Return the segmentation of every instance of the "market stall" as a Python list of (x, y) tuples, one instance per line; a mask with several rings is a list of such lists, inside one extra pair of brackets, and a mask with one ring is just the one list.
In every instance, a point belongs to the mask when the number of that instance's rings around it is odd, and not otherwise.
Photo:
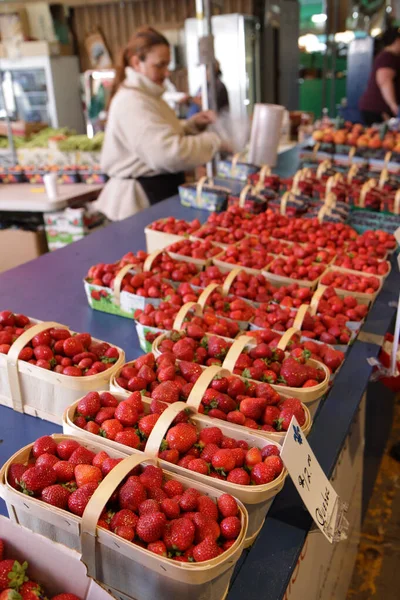
[[(320, 464), (338, 492), (349, 505), (350, 533), (346, 541), (331, 545), (318, 532), (309, 533), (312, 521), (291, 481), (287, 479), (284, 487), (274, 501), (259, 535), (253, 545), (244, 552), (237, 565), (228, 597), (235, 600), (241, 598), (258, 599), (262, 588), (264, 598), (271, 600), (282, 598), (304, 598), (305, 586), (310, 593), (314, 586), (326, 585), (325, 590), (345, 588), (352, 570), (352, 558), (356, 548), (361, 516), (361, 492), (364, 484), (364, 502), (369, 493), (377, 458), (384, 442), (391, 413), (393, 398), (380, 383), (368, 384), (373, 368), (367, 360), (378, 357), (380, 350), (380, 338), (393, 328), (400, 280), (396, 260), (391, 258), (391, 271), (383, 281), (382, 288), (363, 324), (357, 340), (348, 348), (345, 361), (334, 380), (334, 386), (314, 416), (314, 422), (308, 440)], [(196, 218), (203, 222), (210, 216), (207, 212), (182, 207), (176, 196), (124, 221), (112, 225), (71, 246), (0, 275), (2, 307), (33, 316), (37, 319), (52, 320), (65, 324), (75, 331), (89, 331), (96, 338), (123, 348), (128, 362), (141, 355), (133, 321), (91, 309), (87, 303), (81, 279), (92, 266), (102, 261), (112, 263), (128, 252), (136, 252), (146, 247), (144, 228), (159, 218), (172, 216), (192, 222)], [(2, 463), (22, 447), (43, 435), (62, 431), (57, 425), (0, 406), (3, 430), (0, 458)], [(294, 173), (297, 162), (297, 151), (292, 151), (279, 157), (278, 171), (285, 176)], [(364, 441), (366, 445), (364, 469), (366, 477), (362, 475)], [(364, 414), (366, 414), (367, 439), (364, 433)], [(346, 569), (343, 562), (343, 551), (348, 551), (345, 561)], [(318, 567), (318, 577), (312, 575)], [(1, 511), (6, 514), (4, 504)]]

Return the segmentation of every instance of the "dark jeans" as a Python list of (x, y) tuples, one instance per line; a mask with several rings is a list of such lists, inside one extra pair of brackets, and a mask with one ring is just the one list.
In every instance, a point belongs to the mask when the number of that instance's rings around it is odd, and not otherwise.
[(149, 177), (139, 177), (137, 180), (143, 188), (148, 198), (151, 205), (155, 204), (174, 195), (178, 194), (178, 186), (184, 183), (185, 177), (183, 172), (167, 174), (162, 174)]
[(361, 114), (365, 125), (370, 126), (371, 126), (375, 123), (382, 123), (384, 120), (382, 114), (377, 112), (361, 110)]

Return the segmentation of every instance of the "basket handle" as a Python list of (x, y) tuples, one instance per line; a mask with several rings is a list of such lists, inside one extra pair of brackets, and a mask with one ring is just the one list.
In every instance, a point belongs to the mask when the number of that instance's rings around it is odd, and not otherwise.
[(232, 375), (230, 371), (222, 367), (216, 366), (218, 365), (213, 365), (204, 370), (194, 385), (192, 389), (186, 402), (186, 407), (190, 407), (195, 409), (197, 412), (200, 406), (203, 396), (211, 382), (217, 375), (221, 375), (223, 377), (228, 377)]
[(299, 308), (296, 315), (293, 325), (295, 329), (300, 331), (306, 314), (309, 309), (309, 305), (305, 304), (302, 304)]
[(317, 217), (319, 223), (322, 223), (326, 214), (328, 214), (328, 207), (324, 205), (319, 211)]
[(324, 294), (326, 289), (326, 286), (321, 285), (321, 286), (317, 288), (317, 289), (313, 295), (310, 304), (310, 313), (313, 317), (317, 313), (319, 302)]
[(208, 178), (207, 176), (202, 176), (197, 183), (196, 188), (196, 200), (198, 204), (200, 201), (204, 185), (208, 183), (213, 186), (213, 180)]
[(331, 161), (327, 159), (323, 161), (322, 161), (320, 165), (318, 167), (316, 173), (316, 177), (317, 179), (321, 179), (323, 174), (331, 165)]
[(384, 159), (385, 167), (387, 167), (387, 165), (390, 161), (392, 157), (392, 151), (388, 151), (385, 155)]
[(166, 249), (162, 248), (164, 249), (159, 249), (153, 252), (147, 256), (143, 265), (143, 271), (146, 272), (151, 271), (154, 260)]
[(389, 179), (388, 169), (385, 167), (382, 171), (380, 176), (379, 179), (379, 188), (382, 189), (383, 189), (384, 185)]
[(89, 576), (96, 578), (96, 534), (97, 524), (102, 511), (106, 503), (118, 486), (129, 473), (133, 469), (144, 461), (153, 460), (143, 455), (132, 454), (116, 465), (104, 479), (95, 491), (87, 505), (81, 519), (81, 546), (82, 560), (87, 568)]
[(337, 198), (336, 194), (335, 194), (332, 192), (328, 192), (325, 198), (324, 205), (329, 208), (333, 208), (336, 206)]
[(65, 328), (67, 327), (56, 322), (43, 322), (36, 324), (25, 331), (19, 336), (11, 346), (7, 355), (6, 358), (7, 371), (13, 409), (19, 412), (23, 413), (23, 403), (18, 372), (18, 358), (21, 351), (25, 346), (28, 343), (32, 340), (35, 335), (52, 328)]
[(350, 168), (348, 172), (347, 178), (347, 182), (350, 184), (352, 181), (355, 175), (356, 175), (360, 168), (360, 166), (356, 164), (353, 164)]
[(288, 344), (293, 336), (297, 334), (300, 334), (299, 330), (294, 327), (291, 327), (283, 334), (278, 343), (277, 346), (278, 349), (285, 351)]
[(242, 152), (238, 152), (233, 155), (231, 163), (231, 172), (234, 174), (236, 172), (237, 164), (240, 158), (246, 154), (246, 151), (240, 151)]
[(320, 142), (318, 142), (314, 145), (313, 150), (313, 159), (316, 159), (316, 156), (319, 149), (321, 145)]
[(260, 186), (260, 190), (264, 185), (265, 179), (266, 177), (271, 175), (271, 169), (269, 165), (263, 165), (260, 170), (259, 175), (258, 185)]
[(252, 190), (252, 186), (249, 184), (248, 184), (241, 190), (239, 198), (239, 206), (243, 208), (244, 207), (247, 196), (248, 193)]
[(303, 180), (303, 169), (299, 169), (295, 174), (292, 181), (291, 191), (293, 194), (297, 194), (300, 192), (299, 187), (299, 182)]
[(349, 160), (349, 164), (353, 163), (352, 162), (352, 160), (356, 152), (356, 146), (355, 148), (354, 146), (350, 148), (348, 155)]
[(114, 284), (113, 293), (116, 305), (120, 307), (120, 298), (122, 281), (124, 277), (129, 271), (135, 267), (135, 265), (131, 264), (127, 264), (118, 272), (114, 280)]
[(252, 343), (257, 343), (256, 339), (252, 337), (246, 335), (242, 335), (236, 339), (230, 348), (223, 362), (222, 367), (229, 370), (229, 371), (233, 371), (236, 363), (241, 353), (246, 346)]
[(203, 309), (209, 297), (213, 292), (219, 288), (221, 286), (217, 283), (211, 283), (205, 288), (199, 297), (197, 301), (197, 302), (202, 308)]
[(394, 200), (394, 206), (393, 210), (394, 214), (399, 215), (400, 213), (400, 190), (397, 190)]
[(194, 302), (188, 302), (182, 306), (178, 312), (175, 318), (173, 325), (173, 330), (181, 330), (184, 321), (187, 315), (190, 310), (194, 310), (197, 317), (198, 316), (202, 316), (202, 307), (198, 303)]
[(243, 272), (243, 268), (237, 267), (236, 268), (229, 272), (224, 281), (222, 288), (222, 292), (224, 296), (228, 295), (232, 284), (236, 277), (242, 272)]
[(285, 192), (281, 198), (280, 205), (280, 214), (284, 216), (286, 215), (287, 202), (288, 202), (292, 194), (292, 192)]
[[(153, 458), (157, 459), (161, 443), (169, 427), (177, 415), (181, 412), (188, 409), (188, 406), (183, 402), (176, 402), (168, 406), (168, 407), (159, 417), (148, 438), (144, 450), (145, 454)], [(189, 409), (191, 412), (195, 412), (192, 406)]]
[(158, 351), (158, 347), (161, 342), (164, 338), (166, 334), (164, 333), (162, 333), (155, 338), (152, 344), (152, 347), (151, 352), (154, 353)]
[(365, 205), (366, 195), (370, 190), (371, 189), (376, 186), (376, 181), (371, 179), (368, 180), (368, 181), (364, 183), (361, 189), (359, 199), (359, 206), (364, 209)]

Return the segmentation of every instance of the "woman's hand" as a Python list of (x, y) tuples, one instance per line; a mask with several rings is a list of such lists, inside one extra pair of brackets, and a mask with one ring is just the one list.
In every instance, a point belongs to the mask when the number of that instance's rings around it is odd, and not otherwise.
[(192, 116), (189, 120), (190, 124), (195, 126), (199, 129), (203, 129), (212, 123), (216, 122), (216, 116), (214, 112), (210, 110), (206, 111), (202, 111)]

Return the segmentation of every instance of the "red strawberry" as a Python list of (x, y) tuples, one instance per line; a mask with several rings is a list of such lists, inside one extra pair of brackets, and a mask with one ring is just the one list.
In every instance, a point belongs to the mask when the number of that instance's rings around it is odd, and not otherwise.
[(4, 556), (4, 541), (0, 539), (0, 563), (3, 560)]
[(210, 560), (220, 555), (221, 550), (214, 539), (210, 536), (204, 540), (194, 547), (193, 552), (193, 557), (196, 562), (200, 562)]
[(114, 441), (129, 447), (137, 449), (139, 448), (141, 442), (139, 437), (136, 433), (134, 429), (125, 429), (125, 430), (116, 434)]
[(108, 392), (103, 392), (100, 394), (100, 398), (101, 406), (104, 407), (116, 407), (118, 406), (118, 402), (117, 398), (110, 393)]
[(224, 518), (233, 516), (237, 516), (239, 509), (236, 500), (230, 495), (225, 493), (218, 498), (217, 503), (219, 511)]
[(161, 503), (161, 510), (166, 516), (167, 520), (177, 519), (180, 515), (180, 509), (178, 501), (172, 498), (165, 498)]
[(219, 448), (216, 444), (212, 443), (207, 443), (204, 447), (201, 453), (201, 459), (202, 459), (207, 463), (211, 463), (212, 459), (212, 458), (216, 452), (218, 452)]
[(214, 444), (220, 446), (222, 442), (223, 436), (222, 430), (218, 427), (206, 427), (200, 431), (199, 436), (199, 441), (206, 445), (207, 444)]
[(57, 477), (55, 471), (50, 467), (40, 467), (32, 466), (22, 475), (20, 482), (22, 492), (28, 495), (33, 495), (41, 493), (43, 489), (56, 483)]
[(182, 496), (179, 501), (180, 508), (184, 511), (195, 511), (197, 508), (197, 501), (200, 494), (196, 489), (192, 488), (187, 488), (184, 492)]
[(52, 597), (52, 599), (50, 600), (80, 600), (76, 595), (68, 593), (63, 593)]
[(138, 425), (139, 432), (142, 438), (147, 439), (154, 427), (159, 417), (159, 414), (151, 414), (143, 417), (139, 420)]
[(101, 436), (114, 441), (117, 434), (123, 431), (123, 425), (116, 419), (108, 419), (102, 423), (101, 428), (99, 433)]
[(133, 527), (125, 526), (119, 526), (115, 528), (114, 533), (119, 536), (128, 541), (133, 541), (133, 540), (135, 536), (135, 531)]
[(266, 484), (271, 482), (275, 479), (276, 475), (274, 468), (265, 463), (261, 462), (254, 466), (251, 473), (251, 480), (254, 484), (261, 485)]
[(263, 460), (268, 457), (271, 456), (279, 456), (280, 452), (278, 447), (274, 445), (270, 444), (268, 445), (263, 447), (261, 451), (262, 458)]
[(230, 471), (234, 469), (236, 464), (235, 458), (231, 450), (227, 449), (222, 449), (215, 453), (212, 459), (212, 464), (213, 468), (222, 474), (226, 474)]
[(200, 496), (198, 499), (197, 510), (202, 514), (216, 521), (218, 520), (218, 509), (215, 503), (210, 497), (206, 496)]
[(263, 422), (264, 424), (269, 425), (275, 427), (277, 421), (280, 417), (281, 411), (275, 406), (267, 406), (265, 409), (263, 417)]
[(228, 482), (233, 483), (240, 485), (249, 485), (250, 483), (250, 477), (248, 473), (242, 468), (235, 468), (228, 474), (227, 479)]
[(59, 460), (53, 467), (54, 472), (55, 471), (57, 478), (58, 483), (67, 483), (71, 481), (74, 477), (74, 473), (75, 465), (74, 465), (68, 461), (63, 461)]
[(246, 418), (252, 419), (258, 421), (261, 417), (265, 408), (266, 404), (266, 400), (263, 398), (255, 398), (245, 397), (240, 403), (240, 412), (244, 414)]
[(234, 424), (239, 425), (244, 425), (246, 418), (244, 414), (239, 410), (235, 410), (230, 412), (227, 414), (227, 421)]
[(136, 528), (138, 520), (138, 516), (133, 512), (127, 509), (123, 509), (114, 514), (110, 522), (110, 527), (113, 532), (117, 528), (115, 527), (126, 526)]
[(292, 417), (295, 416), (300, 426), (303, 426), (306, 420), (306, 417), (303, 408), (300, 409), (284, 408), (280, 413), (277, 423), (277, 431), (288, 431)]
[(220, 526), (221, 534), (224, 538), (229, 540), (236, 539), (240, 533), (241, 529), (241, 523), (240, 519), (236, 516), (230, 516), (225, 518), (221, 521)]
[(145, 488), (160, 487), (162, 486), (163, 478), (163, 473), (161, 469), (152, 465), (148, 465), (141, 474), (139, 478), (141, 483)]
[(45, 598), (44, 590), (37, 582), (31, 581), (27, 581), (20, 587), (19, 592), (20, 597), (23, 600), (38, 600), (38, 598)]
[(178, 450), (179, 453), (183, 454), (187, 452), (197, 441), (198, 435), (195, 426), (188, 423), (180, 423), (173, 427), (168, 431), (166, 436), (166, 440), (170, 448)]
[(147, 489), (147, 491), (148, 497), (155, 500), (160, 503), (165, 499), (167, 498), (167, 495), (161, 488), (157, 487), (151, 487)]
[(283, 361), (280, 372), (280, 380), (286, 385), (293, 387), (301, 387), (305, 382), (308, 378), (308, 375), (306, 366), (299, 363), (292, 357), (288, 357)]
[(82, 486), (92, 482), (99, 483), (103, 479), (102, 472), (99, 468), (95, 466), (89, 465), (80, 464), (75, 466), (74, 473), (75, 478), (78, 488)]
[(125, 427), (130, 427), (134, 425), (138, 422), (139, 418), (139, 412), (137, 412), (129, 402), (122, 401), (115, 410), (114, 417), (116, 419)]
[(57, 451), (57, 445), (55, 441), (49, 436), (43, 436), (35, 441), (32, 448), (32, 453), (35, 458), (38, 458), (40, 455), (45, 453), (55, 455)]
[(94, 418), (101, 407), (101, 403), (100, 396), (98, 392), (90, 392), (80, 400), (77, 406), (77, 413), (87, 418)]
[(162, 451), (159, 454), (159, 458), (173, 464), (178, 464), (179, 459), (180, 455), (178, 451), (173, 449), (170, 449)]
[(204, 338), (208, 353), (209, 356), (213, 358), (224, 359), (231, 345), (230, 343), (223, 339), (219, 337), (215, 336), (210, 336)]
[(159, 384), (151, 393), (151, 397), (162, 402), (170, 404), (179, 401), (179, 389), (175, 381), (166, 381)]
[(129, 403), (141, 416), (144, 412), (144, 407), (142, 399), (142, 395), (138, 392), (133, 392), (124, 402)]
[(121, 458), (117, 459), (109, 457), (103, 461), (101, 467), (101, 471), (104, 478), (115, 466), (121, 462)]
[(138, 521), (136, 530), (137, 534), (144, 542), (149, 543), (158, 541), (162, 536), (164, 528), (166, 524), (166, 518), (163, 512), (156, 512), (154, 513), (146, 514), (140, 517)]
[(8, 470), (7, 480), (10, 485), (15, 489), (20, 490), (20, 481), (23, 474), (27, 471), (29, 467), (25, 465), (15, 463), (11, 464)]
[(209, 467), (206, 461), (201, 458), (195, 458), (189, 462), (187, 468), (192, 471), (195, 472), (205, 475), (209, 475)]
[(173, 498), (175, 496), (182, 495), (184, 491), (183, 485), (179, 482), (175, 480), (169, 480), (164, 484), (163, 489), (169, 498)]
[(68, 501), (68, 507), (71, 512), (78, 516), (82, 516), (85, 509), (91, 497), (95, 491), (98, 486), (98, 484), (94, 482), (85, 485), (70, 494)]
[(166, 544), (167, 548), (173, 550), (173, 551), (184, 552), (192, 546), (195, 534), (195, 526), (192, 521), (186, 518), (179, 518), (173, 521), (172, 520), (170, 531), (167, 540), (170, 545)]
[(156, 500), (152, 499), (147, 499), (139, 505), (138, 511), (140, 516), (160, 511), (160, 506), (158, 502)]
[(91, 464), (96, 454), (83, 446), (79, 446), (78, 448), (73, 451), (68, 460), (71, 463), (76, 465), (81, 464)]
[(115, 413), (116, 408), (111, 406), (107, 406), (100, 409), (95, 418), (95, 422), (99, 425), (101, 426), (104, 421), (108, 420), (113, 418)]
[(174, 345), (172, 351), (175, 356), (178, 360), (192, 362), (194, 358), (194, 351), (192, 346), (185, 337), (182, 339), (177, 341)]
[(202, 374), (203, 370), (199, 364), (183, 361), (179, 363), (179, 369), (182, 375), (187, 382), (191, 383), (195, 383), (201, 374)]
[(17, 561), (13, 559), (9, 559), (0, 561), (0, 591), (10, 588), (18, 590), (21, 585), (29, 579), (25, 574), (28, 564), (26, 561), (22, 564)]
[(139, 506), (143, 501), (147, 499), (147, 495), (146, 490), (142, 484), (135, 481), (131, 481), (129, 477), (125, 484), (120, 488), (118, 497), (119, 497), (120, 508), (127, 509), (134, 511), (137, 511)]
[(148, 544), (147, 549), (152, 552), (161, 556), (167, 557), (167, 550), (166, 546), (162, 540)]
[(213, 519), (204, 514), (198, 512), (194, 514), (193, 519), (192, 519), (195, 526), (195, 544), (199, 543), (209, 536), (213, 537), (216, 541), (220, 535), (220, 528), (217, 522)]
[(53, 506), (63, 509), (67, 510), (68, 504), (68, 500), (71, 493), (67, 488), (59, 484), (55, 484), (50, 486), (43, 489), (41, 495), (41, 500)]
[(254, 466), (262, 461), (262, 457), (261, 452), (259, 448), (253, 447), (248, 450), (245, 457), (246, 466), (251, 467), (249, 468), (254, 467)]
[(59, 458), (52, 454), (45, 453), (40, 455), (36, 461), (35, 466), (40, 467), (38, 466), (45, 467), (54, 467), (54, 466), (58, 461), (59, 463)]
[(283, 462), (280, 456), (276, 456), (272, 455), (265, 458), (264, 463), (271, 467), (275, 470), (275, 476), (279, 476), (283, 469)]

